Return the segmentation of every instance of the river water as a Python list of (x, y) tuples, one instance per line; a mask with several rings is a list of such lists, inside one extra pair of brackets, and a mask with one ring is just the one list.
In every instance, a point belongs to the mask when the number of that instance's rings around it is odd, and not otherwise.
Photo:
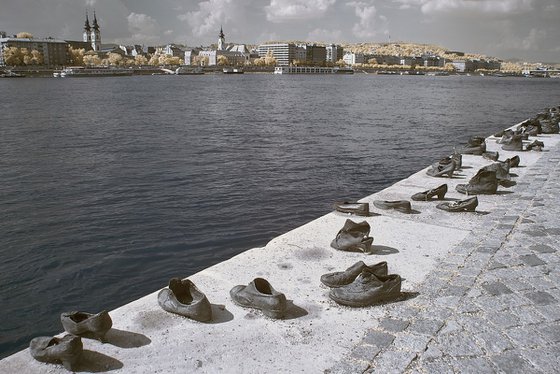
[(487, 135), (518, 122), (549, 106), (560, 105), (560, 80), (476, 77), (382, 76), (359, 74), (348, 76), (275, 76), (271, 74), (166, 76), (64, 79), (0, 79), (0, 358), (25, 347), (33, 336), (60, 333), (59, 314), (64, 311), (113, 309), (165, 286), (171, 276), (185, 277), (250, 248), (264, 245), (272, 238), (330, 211), (335, 200), (362, 198), (412, 174), (445, 155), (472, 135)]

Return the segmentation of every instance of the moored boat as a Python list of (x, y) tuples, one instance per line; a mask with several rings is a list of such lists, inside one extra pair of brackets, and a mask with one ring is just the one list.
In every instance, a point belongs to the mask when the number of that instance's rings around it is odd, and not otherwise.
[(67, 67), (60, 72), (60, 77), (92, 77), (115, 76), (130, 76), (134, 73), (132, 69), (124, 68), (102, 67), (88, 67), (77, 66), (73, 67)]

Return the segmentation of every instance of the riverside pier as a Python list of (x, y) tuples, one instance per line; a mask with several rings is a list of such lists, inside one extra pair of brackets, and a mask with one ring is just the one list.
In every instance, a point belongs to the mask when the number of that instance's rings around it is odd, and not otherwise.
[[(486, 138), (487, 150), (500, 152), (500, 161), (519, 154), (521, 167), (515, 169), (517, 185), (507, 189), (500, 187), (497, 195), (479, 195), (476, 212), (451, 213), (436, 209), (436, 202), (411, 202), (416, 215), (371, 208), (372, 217), (361, 217), (332, 212), (272, 240), (265, 247), (252, 249), (189, 277), (210, 300), (214, 317), (210, 323), (200, 323), (163, 311), (157, 303), (157, 291), (112, 311), (113, 327), (104, 344), (92, 339), (82, 339), (85, 351), (78, 371), (126, 373), (276, 373), (293, 372), (316, 373), (341, 373), (538, 372), (555, 372), (560, 365), (559, 249), (560, 134), (533, 137), (545, 143), (544, 151), (507, 152), (502, 150), (494, 137)], [(360, 260), (370, 264), (387, 260), (390, 273), (401, 274), (404, 297), (396, 302), (362, 308), (343, 307), (328, 298), (329, 289), (318, 280), (323, 273), (343, 270)], [(454, 189), (457, 184), (466, 182), (482, 167), (493, 162), (479, 156), (463, 155), (463, 168), (451, 178), (432, 178), (425, 169), (359, 201), (408, 199), (415, 193), (446, 183), (449, 187), (448, 198), (465, 198)], [(288, 299), (288, 313), (283, 320), (268, 319), (261, 312), (234, 305), (228, 291), (236, 285), (248, 283), (257, 277), (265, 278)], [(348, 218), (370, 223), (374, 255), (339, 251), (330, 247), (330, 242)], [(36, 362), (26, 349), (0, 361), (0, 373), (66, 373), (63, 366)]]

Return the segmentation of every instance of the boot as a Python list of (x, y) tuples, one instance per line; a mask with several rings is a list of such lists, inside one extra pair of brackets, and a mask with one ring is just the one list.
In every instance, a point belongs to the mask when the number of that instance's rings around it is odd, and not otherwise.
[(508, 139), (504, 142), (502, 142), (502, 149), (508, 151), (522, 151), (523, 149), (522, 136), (520, 135), (513, 135), (512, 137)]
[(469, 195), (486, 194), (495, 194), (497, 190), (498, 182), (495, 171), (492, 171), (480, 169), (474, 177), (470, 180), (468, 184), (459, 184), (456, 186), (456, 190), (461, 193)]

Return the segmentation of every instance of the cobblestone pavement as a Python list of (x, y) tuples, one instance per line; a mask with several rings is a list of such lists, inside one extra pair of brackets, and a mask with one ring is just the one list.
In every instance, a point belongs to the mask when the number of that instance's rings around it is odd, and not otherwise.
[(386, 316), (374, 323), (377, 327), (367, 329), (363, 338), (342, 361), (326, 372), (337, 373), (558, 373), (560, 368), (560, 257), (558, 252), (560, 240), (560, 227), (558, 203), (560, 199), (560, 148), (556, 147), (542, 155), (541, 159), (527, 170), (523, 183), (519, 183), (508, 205), (488, 215), (482, 228), (475, 230), (442, 261), (437, 269), (429, 275), (418, 291), (418, 297), (384, 306)]

